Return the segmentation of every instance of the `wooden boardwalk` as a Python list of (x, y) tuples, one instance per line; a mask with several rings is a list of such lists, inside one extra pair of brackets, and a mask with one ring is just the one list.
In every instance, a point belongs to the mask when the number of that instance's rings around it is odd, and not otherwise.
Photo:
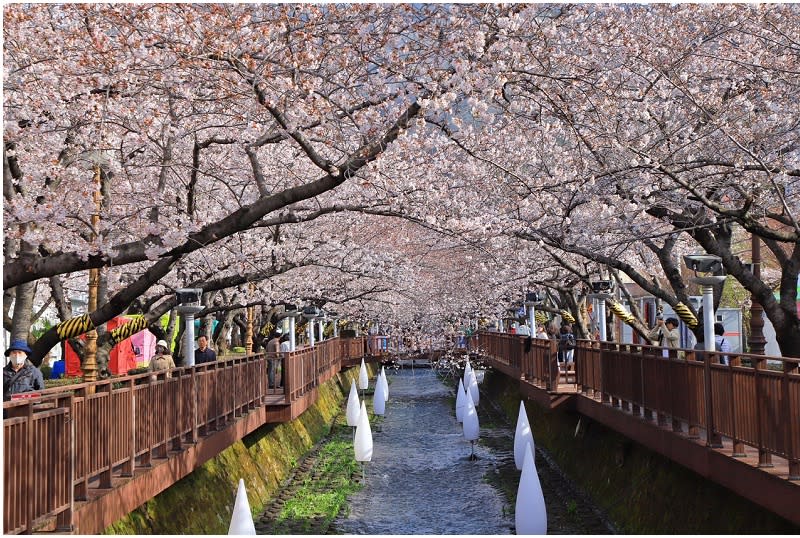
[(715, 352), (708, 363), (695, 361), (692, 350), (673, 351), (673, 357), (662, 357), (662, 348), (581, 341), (575, 353), (575, 370), (567, 372), (558, 366), (556, 341), (535, 339), (527, 347), (523, 337), (497, 333), (480, 333), (473, 345), (492, 367), (520, 383), (520, 394), (546, 407), (572, 409), (681, 464), (800, 526), (800, 359), (769, 358), (782, 363), (781, 370), (766, 370), (766, 357), (731, 354), (730, 366), (715, 364)]

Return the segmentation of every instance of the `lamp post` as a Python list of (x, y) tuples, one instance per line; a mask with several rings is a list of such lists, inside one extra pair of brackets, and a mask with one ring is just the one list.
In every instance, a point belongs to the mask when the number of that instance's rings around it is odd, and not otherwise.
[(319, 325), (319, 341), (320, 343), (324, 341), (324, 325), (326, 318), (326, 314), (324, 311), (320, 310), (318, 315), (316, 319)]
[(182, 316), (184, 320), (184, 343), (183, 347), (184, 353), (184, 366), (195, 366), (194, 355), (194, 316), (204, 308), (200, 304), (200, 300), (202, 293), (202, 289), (195, 288), (176, 289), (176, 296), (178, 305), (177, 310)]
[(288, 305), (286, 308), (286, 316), (289, 320), (289, 335), (290, 351), (295, 351), (296, 347), (296, 336), (295, 332), (296, 324), (296, 319), (301, 316), (301, 314), (294, 305)]
[(536, 292), (527, 292), (525, 297), (525, 301), (524, 303), (528, 310), (529, 324), (530, 329), (531, 337), (535, 337), (536, 333), (535, 306), (541, 301), (539, 294)]
[(597, 300), (598, 308), (598, 326), (600, 334), (600, 341), (607, 341), (606, 306), (606, 301), (612, 299), (610, 294), (613, 290), (614, 286), (613, 281), (609, 280), (599, 280), (590, 282), (593, 293), (588, 296)]
[(309, 341), (309, 345), (313, 347), (315, 343), (314, 334), (314, 321), (318, 316), (319, 312), (317, 308), (313, 306), (308, 306), (303, 309), (302, 314), (303, 318), (307, 320)]
[[(714, 319), (714, 287), (726, 281), (720, 257), (711, 255), (699, 254), (697, 255), (684, 255), (684, 261), (687, 267), (695, 272), (695, 277), (691, 281), (700, 285), (702, 293), (704, 340), (704, 348), (707, 353), (715, 350)], [(707, 422), (707, 446), (714, 448), (722, 448), (721, 437), (714, 430), (711, 390), (710, 355), (706, 353), (705, 364), (706, 408)], [(699, 277), (698, 272), (707, 274)]]

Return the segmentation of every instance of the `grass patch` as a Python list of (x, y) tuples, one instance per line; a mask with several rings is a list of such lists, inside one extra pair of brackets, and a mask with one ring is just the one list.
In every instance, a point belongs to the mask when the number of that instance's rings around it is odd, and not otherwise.
[(315, 465), (311, 472), (311, 476), (306, 477), (290, 499), (285, 502), (276, 522), (275, 531), (280, 532), (287, 531), (320, 534), (324, 533), (343, 508), (347, 506), (347, 497), (363, 487), (354, 481), (353, 477), (360, 472), (360, 468), (354, 457), (351, 428), (337, 424), (334, 428), (331, 439), (321, 448)]

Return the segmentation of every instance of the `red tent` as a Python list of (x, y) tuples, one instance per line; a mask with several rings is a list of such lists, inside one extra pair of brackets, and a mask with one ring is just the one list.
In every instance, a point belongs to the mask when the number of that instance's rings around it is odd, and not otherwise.
[[(129, 370), (137, 367), (136, 357), (131, 340), (132, 339), (128, 338), (120, 342), (112, 349), (109, 359), (109, 370), (114, 374), (126, 374)], [(80, 365), (80, 360), (70, 344), (66, 342), (65, 352), (66, 372), (66, 377), (79, 377), (83, 375)], [(107, 330), (111, 331), (117, 327), (128, 322), (131, 318), (120, 316), (113, 319), (107, 322)], [(85, 334), (79, 338), (85, 339)]]

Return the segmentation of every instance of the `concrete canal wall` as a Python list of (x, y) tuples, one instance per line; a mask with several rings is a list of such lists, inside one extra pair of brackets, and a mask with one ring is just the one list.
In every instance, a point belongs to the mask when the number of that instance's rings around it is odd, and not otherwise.
[[(318, 441), (326, 435), (335, 416), (340, 413), (341, 405), (349, 393), (351, 379), (357, 380), (359, 367), (343, 371), (318, 389), (318, 398), (315, 404), (291, 422), (266, 425), (235, 443), (199, 468), (106, 529), (103, 534), (227, 534), (239, 479), (244, 478), (253, 515), (258, 516), (280, 487), (300, 458)], [(375, 366), (367, 365), (372, 380)]]

